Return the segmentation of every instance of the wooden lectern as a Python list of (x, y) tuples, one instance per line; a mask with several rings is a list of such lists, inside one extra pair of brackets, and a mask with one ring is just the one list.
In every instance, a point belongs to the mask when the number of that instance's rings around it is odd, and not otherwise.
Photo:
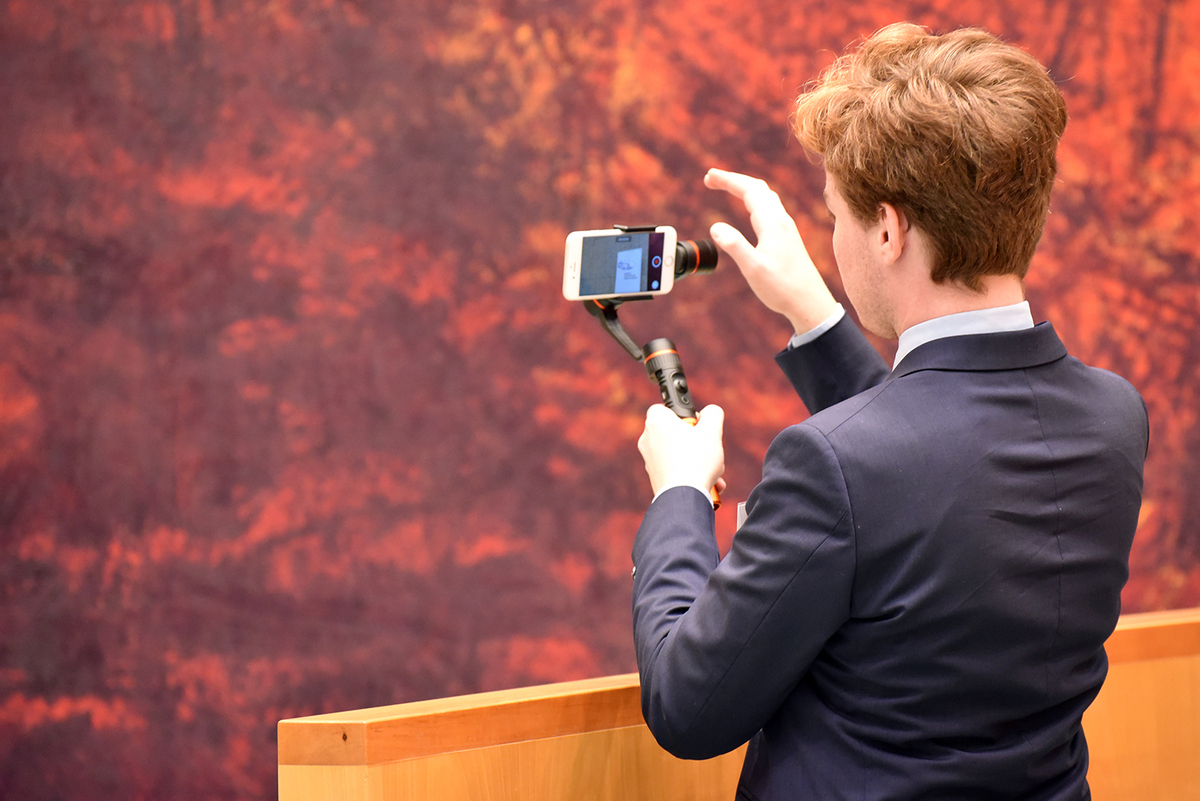
[[(279, 723), (279, 796), (282, 801), (570, 801), (732, 801), (744, 749), (700, 763), (675, 759), (659, 748), (641, 718), (637, 675), (620, 676), (284, 720)], [(1104, 688), (1083, 719), (1091, 754), (1089, 780), (1095, 801), (1200, 801), (1200, 608), (1124, 616), (1107, 646), (1111, 668)]]

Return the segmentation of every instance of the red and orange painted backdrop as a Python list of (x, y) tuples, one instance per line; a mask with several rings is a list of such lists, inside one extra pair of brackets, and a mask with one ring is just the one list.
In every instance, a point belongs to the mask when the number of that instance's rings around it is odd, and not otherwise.
[[(746, 224), (726, 198), (704, 193), (700, 177), (712, 165), (763, 175), (781, 192), (834, 284), (819, 171), (789, 139), (784, 119), (795, 92), (849, 42), (900, 18), (943, 29), (979, 24), (1034, 52), (1060, 81), (1071, 111), (1052, 216), (1028, 283), (1036, 318), (1052, 320), (1076, 356), (1129, 377), (1147, 398), (1153, 426), (1144, 511), (1124, 604), (1132, 611), (1200, 604), (1200, 495), (1192, 490), (1200, 458), (1200, 236), (1200, 0), (935, 0), (931, 2), (532, 0), (7, 0), (0, 10), (0, 796), (17, 798), (256, 798), (274, 795), (274, 723), (284, 717), (632, 670), (627, 552), (649, 491), (634, 444), (655, 388), (582, 309), (559, 296), (562, 239), (569, 230), (629, 221), (670, 223), (696, 237), (718, 218)], [(668, 335), (678, 342), (699, 400), (726, 407), (729, 491), (717, 525), (725, 543), (773, 434), (806, 414), (769, 358), (789, 333), (725, 264), (714, 276), (686, 281), (667, 299), (624, 307), (622, 319), (640, 341)]]

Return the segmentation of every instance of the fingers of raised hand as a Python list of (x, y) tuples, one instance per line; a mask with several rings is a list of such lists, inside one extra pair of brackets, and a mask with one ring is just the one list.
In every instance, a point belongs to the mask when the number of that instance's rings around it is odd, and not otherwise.
[(764, 180), (743, 174), (712, 168), (706, 174), (704, 180), (705, 186), (711, 189), (725, 191), (744, 201), (748, 196), (761, 194), (765, 190), (770, 193), (770, 189)]

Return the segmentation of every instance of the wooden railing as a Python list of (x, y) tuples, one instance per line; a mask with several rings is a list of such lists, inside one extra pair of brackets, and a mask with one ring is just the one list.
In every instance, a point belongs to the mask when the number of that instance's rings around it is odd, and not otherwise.
[(1200, 608), (1122, 616), (1117, 629), (1106, 645), (1111, 671), (1098, 697), (1083, 717), (1091, 759), (1088, 776), (1094, 801), (1200, 801)]
[[(600, 801), (732, 801), (744, 749), (703, 762), (681, 761), (660, 750), (641, 718), (637, 675), (633, 674), (285, 720), (279, 723), (279, 793), (281, 801), (561, 801), (580, 799)], [(1110, 673), (1101, 694), (1083, 718), (1091, 753), (1089, 779), (1095, 801), (1200, 801), (1200, 609), (1124, 616), (1109, 643)]]

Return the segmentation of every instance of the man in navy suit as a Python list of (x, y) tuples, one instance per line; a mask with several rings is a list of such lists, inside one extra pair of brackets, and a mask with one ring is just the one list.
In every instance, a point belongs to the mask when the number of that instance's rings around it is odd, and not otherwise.
[(834, 219), (833, 250), (845, 291), (865, 329), (900, 342), (890, 370), (827, 290), (778, 198), (761, 180), (710, 170), (705, 183), (745, 203), (758, 244), (721, 222), (711, 232), (767, 306), (787, 317), (797, 334), (777, 359), (813, 415), (775, 438), (728, 556), (719, 559), (709, 490), (723, 483), (722, 410), (710, 405), (691, 428), (663, 406), (650, 408), (640, 446), (655, 495), (634, 543), (634, 629), (645, 719), (661, 745), (682, 758), (708, 758), (750, 742), (738, 792), (744, 799), (1088, 799), (1082, 717), (1108, 670), (1103, 644), (1116, 625), (1139, 510), (1148, 427), (1144, 404), (1128, 382), (1070, 357), (1049, 322), (1035, 325), (1021, 286), (1047, 213), (1066, 108), (1058, 89), (1034, 58), (978, 30), (933, 36), (913, 25), (887, 27), (838, 61), (797, 102), (792, 125), (805, 148), (821, 157), (827, 178), (825, 200)]

